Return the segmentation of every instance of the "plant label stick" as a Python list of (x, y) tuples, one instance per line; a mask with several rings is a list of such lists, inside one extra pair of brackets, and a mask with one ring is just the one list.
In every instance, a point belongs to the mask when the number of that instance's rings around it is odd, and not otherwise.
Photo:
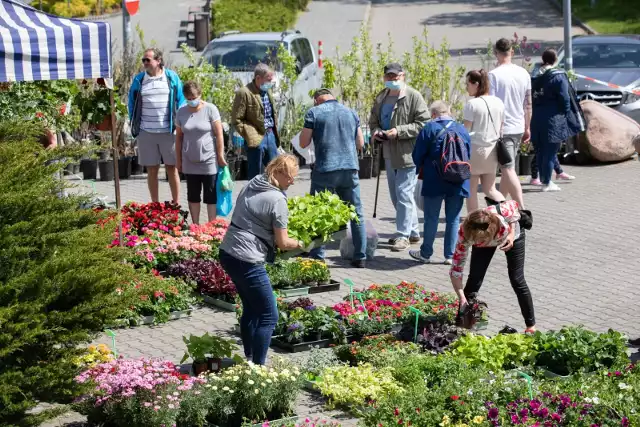
[(355, 285), (351, 279), (344, 279), (344, 282), (349, 286), (350, 290), (350, 301), (352, 309), (355, 310), (353, 295), (353, 289)]
[(106, 335), (112, 338), (112, 346), (114, 355), (117, 359), (118, 355), (116, 348), (116, 344), (115, 340), (116, 335), (115, 332), (109, 329), (106, 329), (105, 331)]
[(361, 303), (362, 307), (363, 307), (364, 311), (368, 318), (370, 317), (367, 310), (365, 305), (364, 302), (362, 293), (358, 292), (356, 292), (354, 293), (351, 294), (357, 296), (357, 297)]
[(414, 336), (414, 342), (418, 341), (417, 340), (417, 334), (419, 319), (420, 315), (423, 315), (424, 313), (414, 307), (409, 307), (411, 311), (415, 313), (416, 317), (415, 316)]
[(533, 400), (532, 382), (532, 378), (527, 374), (523, 372), (518, 371), (518, 374), (521, 376), (526, 379), (528, 387), (528, 391), (530, 399), (531, 400)]

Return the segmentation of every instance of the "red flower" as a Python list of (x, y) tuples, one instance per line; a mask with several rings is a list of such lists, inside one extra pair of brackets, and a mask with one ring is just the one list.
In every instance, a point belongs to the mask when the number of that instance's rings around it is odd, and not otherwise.
[(460, 398), (459, 397), (458, 395), (455, 395), (451, 396), (451, 399), (455, 401), (456, 401)]
[(396, 407), (394, 411), (394, 415), (397, 416), (398, 416), (400, 412), (399, 410), (400, 409)]

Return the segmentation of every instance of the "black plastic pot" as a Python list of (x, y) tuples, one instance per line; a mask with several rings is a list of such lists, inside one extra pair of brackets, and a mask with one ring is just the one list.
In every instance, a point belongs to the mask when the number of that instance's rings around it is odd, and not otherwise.
[(204, 362), (193, 362), (192, 365), (193, 371), (195, 376), (199, 376), (202, 373), (206, 372), (208, 369), (208, 365), (206, 361)]
[(97, 176), (98, 161), (93, 159), (86, 159), (81, 161), (80, 166), (80, 170), (82, 171), (84, 179), (87, 180), (96, 180)]
[(133, 156), (131, 162), (131, 175), (140, 175), (144, 173), (144, 168), (143, 166), (139, 164), (139, 161), (138, 156)]
[(109, 158), (109, 154), (110, 154), (109, 150), (98, 150), (97, 153), (99, 156), (99, 160), (108, 160)]
[(74, 175), (79, 173), (80, 169), (80, 165), (77, 163), (70, 163), (72, 164), (68, 164), (65, 168), (65, 174), (70, 175)]
[(113, 160), (100, 160), (98, 163), (99, 172), (100, 176), (100, 181), (113, 181), (115, 177), (113, 164)]
[(519, 175), (524, 176), (530, 176), (531, 174), (532, 155), (521, 155), (519, 158)]
[(132, 174), (132, 157), (128, 156), (126, 156), (118, 159), (118, 163), (119, 177), (122, 179), (129, 179)]
[(367, 156), (359, 159), (359, 179), (369, 179), (372, 177), (373, 167), (373, 156)]

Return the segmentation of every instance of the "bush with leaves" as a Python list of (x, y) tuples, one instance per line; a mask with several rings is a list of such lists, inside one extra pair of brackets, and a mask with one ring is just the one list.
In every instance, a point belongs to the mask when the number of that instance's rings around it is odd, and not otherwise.
[(84, 348), (106, 324), (112, 323), (129, 303), (118, 298), (114, 290), (134, 277), (134, 269), (122, 263), (125, 253), (118, 248), (107, 248), (113, 229), (96, 227), (98, 212), (77, 209), (85, 199), (79, 197), (57, 198), (62, 185), (53, 178), (53, 173), (61, 164), (45, 166), (45, 162), (58, 156), (57, 150), (44, 151), (33, 138), (41, 130), (28, 123), (15, 124), (0, 122), (0, 239), (0, 383), (0, 425), (28, 424), (25, 413), (39, 401), (70, 401), (78, 390), (72, 379), (78, 372), (77, 357), (83, 354)]

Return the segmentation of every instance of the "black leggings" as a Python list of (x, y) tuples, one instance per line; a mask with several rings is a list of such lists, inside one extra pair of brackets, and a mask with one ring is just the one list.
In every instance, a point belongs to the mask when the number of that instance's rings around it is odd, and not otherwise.
[[(513, 246), (509, 251), (505, 252), (507, 261), (509, 279), (518, 299), (518, 302), (527, 327), (535, 326), (535, 318), (532, 297), (524, 276), (525, 254), (525, 233), (523, 229), (519, 238), (515, 240)], [(467, 298), (473, 297), (479, 291), (484, 279), (487, 270), (497, 247), (481, 247), (473, 246), (471, 252), (470, 271), (466, 285), (464, 289), (464, 293)]]

